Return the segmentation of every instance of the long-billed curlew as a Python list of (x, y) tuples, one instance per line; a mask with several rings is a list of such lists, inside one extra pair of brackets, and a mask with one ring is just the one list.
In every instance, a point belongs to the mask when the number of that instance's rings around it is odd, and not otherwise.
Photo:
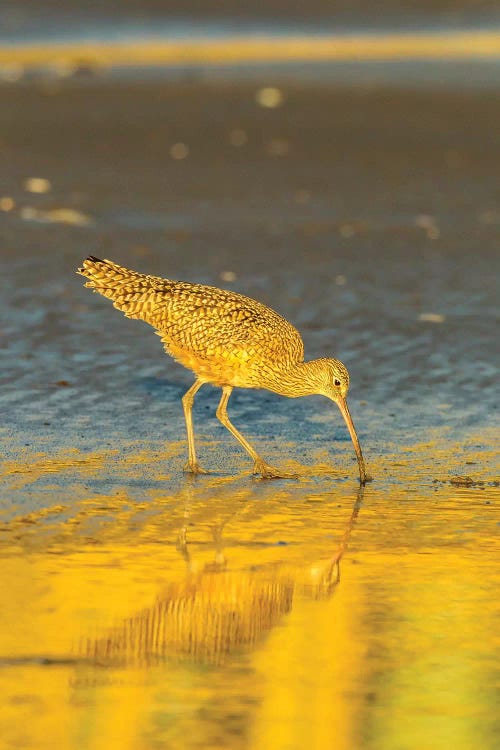
[(89, 256), (77, 271), (88, 279), (86, 286), (112, 300), (114, 306), (130, 318), (141, 319), (156, 328), (167, 352), (196, 375), (196, 379), (182, 399), (187, 431), (189, 458), (184, 470), (197, 474), (205, 473), (198, 463), (195, 448), (192, 415), (194, 396), (203, 384), (209, 383), (222, 388), (222, 396), (216, 412), (218, 418), (242, 445), (254, 461), (254, 472), (268, 478), (292, 476), (267, 464), (230, 421), (227, 412), (227, 403), (234, 387), (266, 389), (290, 398), (319, 394), (326, 396), (338, 405), (347, 425), (357, 455), (361, 484), (368, 480), (359, 441), (346, 403), (346, 396), (349, 386), (349, 373), (339, 360), (323, 358), (305, 362), (303, 342), (299, 333), (288, 321), (262, 303), (234, 292), (204, 285), (170, 280), (129, 270), (111, 261)]

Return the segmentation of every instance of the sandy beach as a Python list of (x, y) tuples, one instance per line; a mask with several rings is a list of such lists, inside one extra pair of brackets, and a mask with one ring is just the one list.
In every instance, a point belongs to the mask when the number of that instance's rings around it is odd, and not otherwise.
[[(162, 397), (146, 408), (149, 389), (176, 386), (179, 394), (191, 376), (162, 354), (158, 340), (141, 324), (131, 324), (84, 290), (74, 270), (89, 252), (153, 274), (230, 287), (260, 299), (291, 319), (303, 334), (308, 355), (336, 354), (352, 371), (352, 400), (362, 434), (369, 430), (371, 445), (411, 433), (413, 440), (424, 437), (428, 429), (451, 429), (456, 440), (493, 425), (495, 410), (493, 333), (495, 284), (493, 275), (499, 228), (496, 164), (500, 105), (498, 96), (300, 87), (283, 87), (283, 105), (273, 109), (257, 105), (258, 86), (211, 82), (114, 84), (91, 80), (46, 90), (41, 83), (2, 89), (3, 192), (15, 205), (2, 213), (2, 298), (5, 348), (4, 391), (13, 401), (2, 427), (17, 450), (27, 410), (31, 429), (45, 426), (45, 442), (60, 442), (76, 417), (90, 421), (85, 440), (103, 432), (94, 415), (79, 407), (92, 383), (92, 399), (103, 402), (123, 420), (159, 438), (166, 429)], [(233, 406), (269, 398), (282, 415), (309, 414), (319, 407), (311, 401), (284, 401), (268, 395), (240, 393)], [(48, 179), (52, 189), (39, 195), (24, 189), (30, 176)], [(134, 413), (127, 397), (131, 377), (143, 391)], [(71, 388), (55, 388), (57, 381), (71, 382)], [(124, 400), (109, 405), (109, 392)], [(36, 358), (43, 357), (44, 368), (32, 367)], [(173, 431), (181, 438), (181, 423)]]

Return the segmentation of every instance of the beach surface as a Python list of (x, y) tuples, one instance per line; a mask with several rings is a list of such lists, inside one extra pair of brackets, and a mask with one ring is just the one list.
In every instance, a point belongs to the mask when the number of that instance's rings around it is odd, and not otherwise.
[[(500, 99), (498, 92), (285, 81), (269, 72), (248, 80), (192, 74), (114, 79), (86, 70), (65, 78), (36, 76), (0, 85), (0, 229), (0, 360), (1, 525), (0, 726), (5, 747), (124, 748), (314, 748), (494, 748), (500, 737), (494, 709), (498, 672), (498, 524), (496, 290), (500, 236)], [(89, 253), (150, 274), (230, 288), (265, 302), (293, 322), (304, 337), (307, 358), (335, 355), (351, 372), (349, 403), (373, 482), (360, 491), (353, 448), (337, 407), (319, 397), (290, 400), (262, 391), (235, 391), (228, 407), (232, 420), (271, 463), (299, 473), (298, 479), (263, 482), (252, 477), (249, 459), (214, 417), (220, 393), (207, 385), (196, 398), (195, 425), (202, 465), (214, 473), (194, 480), (182, 475), (186, 454), (181, 398), (193, 377), (163, 353), (160, 340), (147, 325), (126, 319), (105, 300), (85, 289), (76, 269)]]

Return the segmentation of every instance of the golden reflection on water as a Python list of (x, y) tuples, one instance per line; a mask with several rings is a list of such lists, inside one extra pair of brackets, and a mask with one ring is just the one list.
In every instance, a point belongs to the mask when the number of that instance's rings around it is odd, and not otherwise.
[[(498, 669), (491, 656), (498, 647), (498, 574), (492, 489), (440, 487), (438, 492), (412, 495), (408, 488), (371, 485), (359, 493), (354, 482), (314, 482), (307, 476), (296, 482), (268, 483), (214, 476), (181, 481), (175, 494), (156, 492), (138, 502), (124, 489), (101, 496), (72, 484), (65, 502), (16, 517), (2, 525), (0, 585), (4, 605), (0, 611), (0, 736), (5, 747), (143, 750), (162, 748), (274, 749), (445, 748), (493, 747), (499, 735), (494, 723)], [(104, 464), (91, 455), (78, 476), (90, 482)], [(62, 457), (45, 468), (65, 472), (69, 464)], [(26, 472), (40, 477), (43, 461), (41, 456)], [(151, 461), (151, 455), (137, 454), (129, 461)], [(14, 486), (21, 476), (8, 467)]]
[(129, 617), (103, 635), (82, 639), (79, 650), (82, 656), (99, 664), (118, 662), (129, 663), (146, 661), (150, 662), (159, 657), (185, 657), (191, 660), (221, 663), (228, 654), (242, 646), (255, 644), (266, 631), (278, 624), (283, 615), (291, 611), (295, 591), (300, 579), (300, 588), (316, 598), (330, 595), (340, 580), (340, 563), (363, 497), (360, 490), (338, 548), (329, 560), (315, 565), (305, 573), (311, 580), (303, 581), (304, 576), (276, 565), (264, 570), (228, 572), (221, 536), (222, 527), (213, 528), (216, 551), (213, 561), (205, 563), (203, 569), (196, 573), (191, 572), (192, 561), (187, 542), (186, 525), (180, 531), (178, 549), (187, 563), (186, 579), (169, 584), (151, 606)]
[(55, 43), (42, 43), (0, 44), (0, 65), (9, 66), (7, 73), (16, 81), (16, 65), (32, 66), (49, 65), (61, 77), (70, 75), (78, 63), (97, 66), (224, 64), (256, 62), (378, 60), (420, 60), (499, 59), (499, 34), (497, 30), (458, 30), (448, 29), (443, 31), (391, 33), (381, 33), (274, 35), (225, 36), (210, 38), (187, 37), (179, 40), (166, 37), (160, 40), (146, 39), (107, 40), (103, 42), (88, 39), (83, 46), (79, 41), (59, 41)]

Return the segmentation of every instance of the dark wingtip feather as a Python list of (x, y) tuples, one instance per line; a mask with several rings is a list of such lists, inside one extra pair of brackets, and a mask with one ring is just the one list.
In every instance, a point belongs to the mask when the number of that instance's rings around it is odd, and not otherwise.
[(88, 261), (92, 263), (100, 263), (103, 261), (102, 260), (92, 255), (90, 255), (85, 258), (83, 262), (83, 266), (82, 266), (77, 269), (77, 273), (86, 276), (87, 274), (86, 275), (85, 263)]

